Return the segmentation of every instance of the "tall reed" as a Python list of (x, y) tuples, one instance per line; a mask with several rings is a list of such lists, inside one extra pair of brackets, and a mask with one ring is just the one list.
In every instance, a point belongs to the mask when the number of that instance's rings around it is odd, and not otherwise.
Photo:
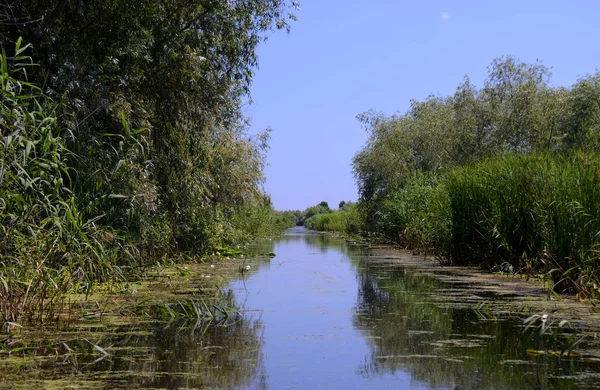
[(85, 219), (79, 208), (72, 190), (71, 170), (66, 162), (71, 154), (66, 145), (66, 138), (57, 125), (57, 116), (54, 104), (43, 96), (39, 88), (27, 82), (27, 71), (33, 64), (30, 57), (22, 55), (30, 46), (21, 46), (20, 40), (13, 56), (7, 56), (4, 50), (0, 56), (0, 127), (2, 134), (0, 138), (0, 320), (24, 320), (40, 321), (53, 316), (55, 307), (67, 291), (93, 280), (110, 280), (119, 270), (111, 264), (111, 250), (106, 244), (108, 237), (112, 237), (111, 230), (96, 225), (97, 218)]
[(507, 270), (549, 274), (556, 290), (564, 291), (573, 290), (593, 294), (598, 291), (598, 253), (600, 222), (600, 154), (575, 153), (563, 156), (510, 154), (502, 158), (489, 160), (473, 167), (461, 168), (448, 175), (447, 186), (450, 202), (452, 225), (451, 243), (449, 251), (455, 264), (482, 264), (489, 268), (500, 266)]

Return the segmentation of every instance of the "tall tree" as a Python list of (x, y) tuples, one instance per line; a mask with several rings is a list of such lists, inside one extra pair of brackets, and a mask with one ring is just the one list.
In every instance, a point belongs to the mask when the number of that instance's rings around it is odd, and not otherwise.
[(184, 247), (201, 246), (211, 230), (211, 223), (228, 207), (246, 202), (261, 192), (263, 155), (267, 134), (251, 139), (246, 133), (247, 124), (242, 111), (257, 64), (256, 47), (271, 29), (288, 29), (288, 21), (295, 18), (289, 11), (298, 4), (284, 0), (175, 0), (171, 1), (77, 0), (16, 0), (3, 3), (0, 13), (0, 40), (3, 45), (10, 46), (20, 37), (33, 44), (35, 52), (30, 53), (41, 65), (28, 77), (42, 86), (45, 93), (62, 102), (72, 114), (61, 116), (61, 124), (66, 132), (73, 134), (71, 147), (78, 157), (72, 163), (76, 168), (76, 181), (88, 195), (89, 213), (109, 212), (114, 221), (122, 220), (117, 227), (141, 230), (140, 221), (162, 215), (173, 228), (173, 243)]

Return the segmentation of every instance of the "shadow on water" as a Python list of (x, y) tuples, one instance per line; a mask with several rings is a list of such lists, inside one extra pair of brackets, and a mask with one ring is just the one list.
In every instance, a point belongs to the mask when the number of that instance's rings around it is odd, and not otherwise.
[[(74, 331), (38, 338), (36, 342), (21, 341), (29, 353), (0, 354), (0, 388), (64, 387), (93, 388), (167, 388), (273, 389), (286, 388), (440, 388), (447, 389), (504, 388), (560, 389), (595, 388), (600, 381), (599, 361), (527, 353), (531, 349), (544, 349), (544, 340), (534, 340), (524, 331), (523, 320), (528, 315), (509, 310), (490, 312), (476, 305), (482, 298), (508, 308), (516, 294), (497, 295), (481, 291), (471, 284), (455, 280), (447, 273), (424, 272), (381, 254), (370, 247), (294, 227), (279, 239), (263, 241), (247, 249), (248, 253), (277, 253), (272, 260), (251, 258), (239, 260), (223, 291), (211, 305), (230, 308), (231, 315), (199, 320), (160, 317), (158, 307), (151, 317), (124, 325), (88, 322)], [(190, 291), (181, 296), (193, 297), (198, 288), (195, 280)]]

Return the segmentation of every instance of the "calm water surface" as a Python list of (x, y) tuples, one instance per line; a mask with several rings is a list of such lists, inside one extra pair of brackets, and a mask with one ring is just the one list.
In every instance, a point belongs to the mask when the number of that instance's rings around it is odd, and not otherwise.
[[(100, 326), (97, 339), (93, 329), (86, 329), (85, 338), (76, 336), (64, 342), (73, 352), (41, 361), (19, 388), (43, 387), (51, 377), (55, 387), (91, 388), (320, 389), (562, 389), (597, 388), (600, 383), (600, 366), (598, 361), (526, 353), (529, 348), (541, 350), (543, 340), (536, 340), (524, 333), (523, 321), (526, 315), (512, 311), (489, 313), (481, 302), (510, 306), (518, 305), (509, 294), (500, 297), (441, 274), (437, 277), (389, 258), (376, 249), (311, 232), (301, 228), (293, 228), (280, 239), (265, 242), (260, 252), (275, 252), (277, 257), (271, 260), (250, 259), (240, 267), (240, 277), (224, 288), (226, 304), (239, 309), (240, 314), (221, 321), (160, 321), (117, 327), (110, 331)], [(97, 342), (108, 350), (109, 355), (103, 356), (93, 346)], [(0, 389), (13, 388), (18, 384), (0, 382)], [(62, 348), (60, 342), (51, 348)]]
[(274, 251), (278, 256), (243, 280), (235, 282), (231, 287), (239, 304), (245, 309), (245, 317), (262, 324), (260, 337), (261, 349), (256, 375), (249, 387), (279, 389), (297, 388), (304, 389), (409, 389), (442, 388), (455, 389), (497, 388), (569, 388), (596, 387), (600, 380), (598, 364), (573, 361), (545, 356), (529, 356), (526, 351), (530, 346), (523, 335), (523, 318), (490, 318), (473, 309), (481, 298), (474, 292), (470, 302), (452, 302), (439, 297), (452, 296), (453, 290), (464, 290), (465, 286), (442, 281), (372, 255), (364, 246), (347, 244), (338, 239), (311, 232), (301, 228), (294, 228), (274, 244)]
[(358, 268), (361, 260), (362, 248), (346, 246), (341, 241), (310, 232), (304, 229), (297, 228), (288, 232), (275, 246), (276, 258), (245, 280), (234, 283), (232, 287), (238, 300), (251, 316), (259, 319), (264, 325), (262, 353), (263, 369), (269, 388), (278, 389), (290, 388), (323, 389), (357, 389), (372, 386), (379, 388), (423, 387), (406, 372), (374, 374), (369, 367), (374, 336), (363, 330), (360, 324), (365, 313), (364, 293)]

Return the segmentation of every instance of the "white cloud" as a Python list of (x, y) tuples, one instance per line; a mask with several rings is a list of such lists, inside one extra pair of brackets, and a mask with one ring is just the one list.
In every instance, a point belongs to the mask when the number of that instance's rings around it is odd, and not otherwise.
[(444, 12), (441, 13), (441, 17), (443, 20), (447, 20), (451, 17), (450, 16), (448, 13)]

